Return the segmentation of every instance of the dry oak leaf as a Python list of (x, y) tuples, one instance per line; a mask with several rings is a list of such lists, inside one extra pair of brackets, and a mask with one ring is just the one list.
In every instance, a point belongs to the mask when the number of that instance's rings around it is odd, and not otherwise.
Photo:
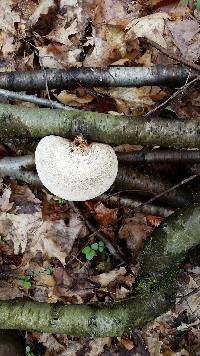
[(4, 213), (0, 214), (0, 233), (4, 236), (6, 240), (12, 240), (14, 247), (14, 254), (25, 253), (23, 252), (31, 253), (34, 257), (40, 250), (45, 258), (50, 258), (54, 257), (60, 260), (60, 261), (64, 266), (66, 256), (68, 256), (72, 248), (74, 241), (77, 237), (80, 231), (80, 227), (75, 224), (72, 218), (68, 227), (63, 220), (53, 221), (42, 221), (42, 212), (37, 212), (32, 214), (19, 214), (19, 215)]
[(101, 275), (98, 275), (90, 277), (90, 281), (91, 280), (95, 282), (100, 284), (102, 288), (103, 287), (107, 287), (110, 283), (115, 281), (119, 276), (123, 276), (125, 275), (127, 271), (126, 271), (125, 267), (120, 267), (119, 269), (115, 269), (110, 271), (110, 272), (99, 274)]
[(98, 223), (104, 226), (108, 226), (113, 224), (113, 223), (117, 221), (118, 215), (117, 217), (118, 211), (118, 210), (116, 207), (115, 209), (107, 208), (103, 203), (99, 202), (98, 203), (90, 201), (87, 201), (86, 205), (88, 206), (92, 214), (93, 213), (95, 215), (95, 219), (96, 219)]
[(131, 40), (136, 39), (140, 37), (145, 37), (157, 43), (166, 49), (167, 45), (165, 39), (164, 40), (165, 21), (171, 17), (166, 13), (164, 12), (159, 12), (153, 14), (136, 19), (133, 20), (126, 28), (127, 32), (126, 36), (126, 40)]
[(41, 15), (48, 15), (49, 9), (56, 6), (54, 0), (41, 0), (39, 3), (39, 4), (33, 13), (30, 17), (28, 21), (28, 23), (31, 27), (32, 26), (37, 23)]
[(70, 41), (69, 36), (77, 34), (79, 31), (77, 25), (77, 20), (74, 20), (68, 28), (65, 28), (65, 26), (60, 26), (52, 30), (46, 37), (50, 40), (63, 44), (67, 46), (71, 46), (74, 44)]
[(143, 245), (143, 243), (153, 230), (153, 228), (147, 225), (145, 219), (142, 214), (138, 214), (132, 218), (127, 218), (124, 223), (124, 225), (120, 228), (119, 233), (119, 238), (124, 239), (126, 240), (127, 246), (133, 253), (137, 253), (137, 251), (141, 249)]

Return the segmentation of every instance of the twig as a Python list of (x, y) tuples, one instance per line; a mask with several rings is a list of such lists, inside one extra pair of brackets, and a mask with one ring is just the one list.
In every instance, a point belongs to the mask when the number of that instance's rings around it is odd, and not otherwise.
[(111, 254), (116, 260), (120, 262), (120, 264), (124, 264), (125, 262), (119, 254), (111, 243), (104, 234), (103, 232), (96, 228), (95, 227), (84, 215), (80, 209), (78, 207), (76, 203), (72, 202), (68, 202), (68, 203), (73, 211), (74, 211), (79, 214), (79, 215), (85, 223), (88, 228), (98, 239), (103, 241), (104, 242), (106, 247)]
[(149, 152), (142, 151), (126, 152), (128, 153), (118, 152), (117, 155), (118, 161), (124, 163), (124, 164), (145, 163), (154, 163), (161, 162), (168, 163), (166, 162), (173, 163), (191, 163), (200, 162), (200, 151), (198, 150), (154, 150)]
[(144, 117), (147, 117), (151, 115), (161, 109), (168, 103), (171, 101), (180, 94), (184, 94), (182, 93), (187, 89), (194, 83), (200, 80), (200, 76), (196, 77), (198, 78), (195, 78), (189, 82), (184, 85), (175, 92), (167, 99), (159, 105), (152, 109), (146, 114), (145, 113)]
[(2, 89), (0, 89), (0, 97), (1, 97), (12, 100), (17, 100), (29, 102), (33, 103), (40, 106), (43, 106), (56, 109), (69, 110), (73, 109), (72, 108), (61, 104), (55, 101), (50, 100), (43, 98), (39, 98), (33, 95), (30, 95), (18, 93), (15, 92)]
[[(160, 65), (149, 68), (143, 67), (111, 67), (103, 69), (104, 68), (88, 68), (84, 67), (80, 68), (71, 68), (67, 70), (57, 69), (50, 69), (22, 72), (0, 72), (0, 88), (8, 90), (21, 91), (39, 89), (46, 89), (48, 84), (48, 89), (73, 89), (79, 87), (127, 87), (149, 85), (158, 85), (156, 84), (171, 86), (181, 82), (184, 83), (190, 73), (188, 69), (181, 66), (173, 65), (165, 66)], [(197, 74), (195, 71), (190, 74), (193, 79)]]
[(157, 49), (168, 57), (175, 60), (196, 71), (200, 71), (200, 65), (196, 64), (185, 59), (169, 51), (169, 49), (165, 49), (165, 48), (161, 46), (157, 43), (145, 37), (141, 37), (140, 39), (145, 42), (149, 44)]

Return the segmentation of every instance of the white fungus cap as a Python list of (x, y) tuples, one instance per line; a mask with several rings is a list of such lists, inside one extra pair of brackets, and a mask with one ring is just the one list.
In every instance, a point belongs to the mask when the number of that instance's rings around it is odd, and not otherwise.
[(40, 179), (43, 184), (50, 192), (59, 197), (71, 201), (83, 201), (93, 199), (108, 190), (113, 183), (116, 177), (118, 169), (118, 164), (117, 157), (112, 147), (106, 144), (98, 143), (87, 144), (84, 140), (79, 138), (73, 142), (67, 139), (57, 136), (50, 135), (43, 138), (41, 140), (36, 148), (35, 157), (36, 168)]

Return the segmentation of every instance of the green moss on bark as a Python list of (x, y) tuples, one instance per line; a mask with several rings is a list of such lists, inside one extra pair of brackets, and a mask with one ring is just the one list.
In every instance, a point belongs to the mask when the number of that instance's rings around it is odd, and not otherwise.
[(141, 118), (137, 118), (125, 116), (118, 116), (93, 112), (76, 110), (66, 111), (55, 109), (50, 109), (26, 108), (12, 105), (0, 104), (0, 138), (23, 137), (42, 137), (52, 134), (72, 138), (78, 134), (82, 134), (89, 140), (102, 142), (119, 145), (124, 143), (137, 144), (141, 144), (145, 146), (159, 145), (165, 147), (200, 147), (200, 122), (197, 120), (169, 120), (158, 118), (147, 119)]

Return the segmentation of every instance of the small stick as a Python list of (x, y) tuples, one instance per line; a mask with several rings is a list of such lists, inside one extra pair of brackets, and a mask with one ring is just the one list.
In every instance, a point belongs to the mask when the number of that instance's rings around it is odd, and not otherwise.
[(29, 102), (33, 103), (40, 106), (43, 106), (56, 109), (70, 110), (73, 109), (68, 106), (63, 105), (55, 101), (50, 100), (43, 98), (39, 98), (33, 95), (30, 95), (18, 93), (15, 92), (2, 89), (0, 89), (0, 97), (1, 97), (12, 100), (17, 100)]
[(184, 85), (175, 92), (167, 99), (156, 107), (152, 109), (146, 114), (145, 113), (144, 117), (147, 117), (159, 110), (163, 108), (168, 103), (171, 101), (180, 94), (184, 94), (182, 93), (187, 89), (194, 83), (200, 80), (200, 75), (189, 82)]
[(128, 153), (118, 152), (117, 155), (118, 161), (124, 163), (124, 164), (145, 163), (155, 163), (159, 162), (170, 163), (191, 163), (200, 162), (200, 151), (198, 150), (154, 150), (149, 152), (142, 151), (126, 152)]
[(88, 228), (98, 239), (103, 241), (104, 242), (106, 247), (113, 257), (122, 264), (123, 263), (124, 265), (124, 261), (122, 258), (118, 253), (114, 247), (111, 243), (103, 233), (100, 229), (95, 228), (95, 226), (86, 218), (82, 212), (78, 207), (76, 203), (72, 202), (68, 202), (69, 205), (73, 211), (74, 211), (79, 214), (79, 215), (83, 220)]
[(196, 64), (185, 59), (169, 51), (169, 49), (167, 49), (161, 46), (157, 43), (145, 37), (141, 37), (140, 39), (145, 42), (149, 44), (157, 49), (168, 57), (183, 64), (192, 69), (196, 71), (200, 71), (200, 65)]

